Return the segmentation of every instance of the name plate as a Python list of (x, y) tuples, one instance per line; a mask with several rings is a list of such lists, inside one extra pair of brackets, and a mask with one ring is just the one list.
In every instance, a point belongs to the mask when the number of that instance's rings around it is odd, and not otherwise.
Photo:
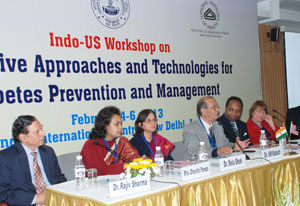
[(261, 150), (261, 154), (262, 158), (268, 159), (271, 160), (269, 159), (274, 159), (279, 158), (283, 156), (282, 154), (282, 150), (281, 150), (280, 146), (275, 146), (277, 147), (272, 147), (267, 149)]
[(184, 181), (200, 177), (206, 176), (210, 174), (210, 163), (211, 162), (207, 161), (206, 162), (194, 164), (189, 166), (183, 167), (181, 169), (181, 177), (182, 181)]
[(229, 170), (236, 168), (238, 168), (246, 165), (246, 158), (244, 154), (239, 154), (241, 155), (236, 155), (227, 157), (225, 158), (219, 159), (219, 161), (220, 171), (224, 171)]
[(109, 188), (109, 197), (111, 198), (115, 197), (122, 196), (134, 193), (138, 193), (142, 191), (146, 191), (150, 190), (150, 176), (148, 175), (149, 176), (144, 176), (128, 179), (112, 182), (111, 182), (108, 184)]

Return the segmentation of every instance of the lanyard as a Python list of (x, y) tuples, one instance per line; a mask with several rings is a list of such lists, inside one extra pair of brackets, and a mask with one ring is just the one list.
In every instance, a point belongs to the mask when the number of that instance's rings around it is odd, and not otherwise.
[[(148, 142), (143, 135), (142, 137), (144, 141), (151, 153), (152, 153), (154, 159), (156, 151), (153, 152)], [(153, 133), (152, 136), (154, 143), (154, 148), (156, 148), (156, 143)]]
[[(215, 138), (214, 134), (213, 127), (211, 127), (212, 131), (211, 129), (212, 135), (211, 137), (210, 134), (207, 133), (207, 135), (208, 135), (211, 146), (211, 148), (216, 148)], [(205, 131), (206, 131), (206, 129), (200, 117), (199, 116), (199, 120)]]
[(116, 156), (117, 152), (117, 148), (116, 139), (114, 139), (115, 145), (115, 154), (113, 153), (106, 140), (103, 138), (104, 142), (105, 143), (107, 147), (110, 151), (114, 158), (115, 162), (116, 165), (117, 163), (117, 154)]
[(260, 128), (251, 118), (251, 120), (259, 129), (263, 129), (265, 132), (267, 138), (269, 141), (270, 134), (262, 124), (262, 128)]

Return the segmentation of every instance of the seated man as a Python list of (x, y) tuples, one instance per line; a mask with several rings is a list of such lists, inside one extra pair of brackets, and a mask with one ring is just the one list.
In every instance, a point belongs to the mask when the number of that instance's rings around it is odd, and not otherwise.
[(248, 133), (247, 127), (245, 123), (240, 120), (243, 108), (243, 104), (242, 100), (238, 97), (232, 96), (226, 101), (225, 112), (222, 116), (218, 118), (218, 122), (223, 126), (225, 136), (227, 137), (230, 142), (235, 143), (237, 138), (242, 141), (242, 144), (245, 149), (250, 143), (250, 139)]
[(24, 116), (20, 116), (14, 121), (12, 129), (12, 134), (15, 141), (15, 144), (4, 150), (0, 151), (0, 202), (4, 202), (10, 205), (20, 205), (24, 206), (35, 205), (44, 205), (45, 195), (45, 186), (60, 183), (66, 181), (66, 179), (59, 166), (55, 152), (51, 147), (44, 145), (45, 134), (43, 130), (43, 126), (41, 124), (35, 117), (28, 115)]
[(239, 151), (240, 149), (238, 145), (230, 142), (229, 141), (224, 134), (222, 126), (216, 121), (219, 115), (219, 107), (215, 99), (211, 96), (207, 96), (200, 99), (197, 104), (197, 111), (199, 118), (188, 125), (184, 128), (183, 133), (184, 142), (185, 150), (185, 159), (188, 159), (189, 155), (193, 154), (197, 154), (199, 152), (200, 142), (204, 141), (209, 157), (225, 156), (230, 155), (233, 151), (233, 149)]

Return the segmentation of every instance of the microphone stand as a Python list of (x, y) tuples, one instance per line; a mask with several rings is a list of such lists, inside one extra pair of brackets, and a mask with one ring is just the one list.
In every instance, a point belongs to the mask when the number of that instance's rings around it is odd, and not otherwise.
[[(245, 155), (246, 159), (246, 160), (250, 160), (250, 158), (246, 153), (242, 147), (238, 142), (237, 140), (236, 142), (237, 144), (240, 148), (243, 154)], [(237, 138), (232, 135), (231, 134), (227, 127), (223, 126), (224, 125), (220, 122), (219, 122), (228, 133), (232, 138), (233, 136), (233, 139), (235, 139)], [(239, 137), (240, 136), (236, 137), (239, 138)]]
[(94, 145), (100, 146), (104, 148), (112, 154), (118, 157), (125, 162), (131, 162), (131, 161), (122, 155), (117, 152), (114, 151), (107, 147), (107, 146), (100, 143), (95, 140), (93, 142)]
[(278, 114), (284, 119), (286, 119), (286, 117), (275, 109), (272, 110), (272, 111)]
[[(298, 153), (294, 151), (290, 151), (291, 143), (291, 132), (289, 132), (288, 139), (288, 152), (285, 153), (284, 156), (290, 156), (298, 154)], [(274, 112), (278, 114), (285, 119), (287, 118), (275, 109), (273, 109), (273, 113)], [(273, 115), (272, 117), (280, 121), (282, 121), (277, 118), (277, 117)], [(283, 126), (285, 125), (284, 122), (282, 122)], [(291, 124), (292, 126), (292, 122), (291, 120)]]
[[(286, 156), (290, 156), (298, 154), (298, 153), (294, 151), (290, 151), (291, 143), (290, 144), (291, 138), (291, 133), (290, 131), (288, 138), (289, 143), (288, 148), (288, 152), (283, 155)], [(293, 124), (291, 120), (291, 126)]]

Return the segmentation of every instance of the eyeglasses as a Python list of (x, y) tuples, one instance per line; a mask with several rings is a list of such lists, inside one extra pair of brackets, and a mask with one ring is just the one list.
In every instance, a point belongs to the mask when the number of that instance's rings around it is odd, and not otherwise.
[(219, 109), (219, 106), (217, 105), (215, 105), (211, 107), (207, 107), (207, 109), (211, 109), (215, 110)]
[(159, 121), (156, 119), (147, 119), (143, 122), (148, 123), (157, 123)]

